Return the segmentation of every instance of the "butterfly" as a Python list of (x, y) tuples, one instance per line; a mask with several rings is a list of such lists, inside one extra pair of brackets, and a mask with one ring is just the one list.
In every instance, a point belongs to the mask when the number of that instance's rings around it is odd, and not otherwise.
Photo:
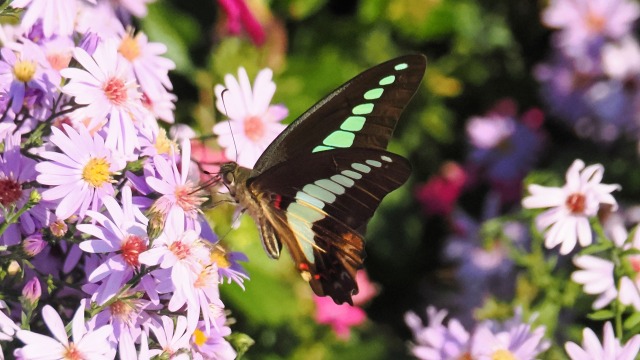
[(258, 225), (263, 247), (270, 258), (279, 259), (283, 242), (289, 250), (299, 272), (318, 296), (331, 296), (336, 304), (352, 303), (352, 295), (357, 294), (356, 271), (362, 267), (365, 252), (362, 232), (382, 200), (387, 194), (401, 186), (409, 177), (411, 169), (408, 160), (385, 150), (401, 113), (416, 91), (424, 75), (427, 57), (420, 55), (407, 55), (390, 60), (365, 71), (333, 91), (290, 124), (267, 148), (257, 161), (253, 169), (244, 168), (233, 162), (221, 164), (219, 176), (234, 202), (249, 213)]

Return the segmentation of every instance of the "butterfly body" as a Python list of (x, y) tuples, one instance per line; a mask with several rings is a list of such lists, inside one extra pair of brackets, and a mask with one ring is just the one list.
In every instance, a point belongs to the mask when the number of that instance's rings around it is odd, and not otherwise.
[(291, 254), (298, 270), (318, 296), (331, 296), (336, 303), (352, 303), (351, 296), (357, 293), (356, 272), (361, 267), (365, 256), (363, 231), (383, 197), (403, 184), (410, 175), (410, 163), (402, 157), (385, 150), (400, 114), (417, 89), (426, 68), (426, 57), (419, 55), (410, 55), (391, 60), (366, 71), (337, 89), (288, 126), (267, 148), (252, 170), (240, 167), (234, 162), (223, 164), (220, 172), (222, 180), (234, 200), (253, 217), (259, 228), (264, 249), (271, 258), (278, 259), (284, 243)]

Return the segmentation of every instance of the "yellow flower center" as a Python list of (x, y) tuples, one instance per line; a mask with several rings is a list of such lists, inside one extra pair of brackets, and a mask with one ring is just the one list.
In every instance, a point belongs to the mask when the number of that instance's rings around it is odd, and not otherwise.
[(173, 141), (168, 138), (166, 134), (166, 130), (160, 129), (154, 145), (156, 150), (160, 154), (170, 154), (172, 148), (175, 149), (177, 148), (177, 144)]
[(16, 78), (17, 79), (22, 82), (26, 82), (30, 81), (33, 77), (36, 71), (36, 65), (34, 62), (23, 60), (16, 62), (13, 68), (13, 71)]
[(496, 351), (492, 354), (492, 360), (516, 360), (516, 357), (509, 351), (505, 349), (501, 349)]
[(82, 178), (91, 185), (96, 188), (100, 187), (106, 182), (110, 182), (111, 178), (109, 170), (110, 165), (108, 161), (104, 158), (92, 158), (85, 166), (82, 173)]
[(118, 51), (122, 54), (124, 58), (131, 62), (133, 62), (140, 54), (140, 48), (138, 43), (131, 33), (127, 33), (122, 40), (118, 49)]
[(232, 265), (231, 264), (226, 255), (226, 251), (220, 247), (216, 247), (210, 254), (210, 259), (211, 257), (212, 262), (216, 263), (219, 268), (228, 268)]
[(194, 332), (194, 341), (197, 346), (203, 346), (207, 339), (207, 337), (201, 330), (197, 329)]

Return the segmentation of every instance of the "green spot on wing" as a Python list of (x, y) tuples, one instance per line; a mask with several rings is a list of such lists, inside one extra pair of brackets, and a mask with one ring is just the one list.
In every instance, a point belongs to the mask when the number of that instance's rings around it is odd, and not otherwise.
[(301, 201), (297, 201), (298, 203), (303, 202), (315, 207), (322, 209), (323, 208), (325, 204), (317, 198), (313, 197), (302, 191), (298, 191), (295, 197), (296, 199)]
[(360, 131), (363, 127), (366, 121), (366, 118), (361, 116), (349, 116), (342, 124), (340, 127), (342, 130), (351, 131)]
[(395, 81), (395, 77), (394, 75), (390, 75), (380, 80), (379, 85), (383, 85), (382, 86), (391, 84)]
[(331, 150), (335, 148), (333, 147), (325, 146), (321, 145), (317, 146), (312, 150), (312, 153), (320, 152), (322, 151)]
[(321, 187), (314, 184), (306, 184), (302, 190), (309, 195), (314, 197), (325, 203), (332, 204), (336, 199), (336, 195), (331, 192)]
[(376, 167), (381, 167), (382, 165), (382, 163), (378, 161), (372, 160), (366, 160), (366, 163), (369, 165)]
[(384, 89), (380, 88), (375, 88), (368, 91), (364, 94), (364, 98), (367, 100), (374, 100), (380, 98), (384, 91)]
[(360, 104), (353, 108), (352, 113), (355, 115), (365, 115), (371, 113), (373, 109), (374, 105), (375, 104), (370, 103), (366, 103), (364, 104)]
[(368, 173), (372, 170), (371, 169), (369, 166), (359, 163), (353, 163), (352, 166), (352, 168), (359, 171), (363, 173)]
[(400, 70), (404, 70), (404, 69), (408, 68), (408, 64), (406, 63), (400, 63), (402, 64), (397, 64), (394, 68), (394, 69), (399, 71)]
[(340, 174), (339, 174), (332, 176), (330, 179), (337, 183), (349, 188), (353, 186), (354, 186), (355, 182), (350, 178)]
[(361, 174), (351, 170), (345, 170), (341, 172), (343, 175), (357, 180), (362, 178), (362, 176)]
[(327, 146), (335, 147), (340, 148), (347, 148), (352, 145), (356, 135), (348, 131), (336, 130), (324, 139), (323, 144)]
[(345, 193), (345, 188), (339, 184), (331, 180), (327, 179), (323, 179), (315, 181), (315, 184), (327, 190), (328, 190), (337, 195), (341, 195)]

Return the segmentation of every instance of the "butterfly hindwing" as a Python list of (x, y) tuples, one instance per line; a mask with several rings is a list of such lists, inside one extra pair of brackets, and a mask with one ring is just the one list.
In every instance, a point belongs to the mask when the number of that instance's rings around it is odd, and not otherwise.
[(329, 295), (338, 303), (351, 302), (351, 295), (358, 291), (354, 273), (361, 267), (364, 256), (364, 240), (359, 230), (364, 228), (383, 198), (406, 181), (410, 172), (410, 166), (407, 160), (399, 156), (385, 151), (373, 149), (352, 148), (313, 153), (278, 164), (257, 177), (248, 181), (248, 188), (261, 202), (262, 213), (274, 232), (277, 239), (288, 247), (298, 268), (310, 283), (315, 293), (319, 295)]
[(251, 176), (255, 177), (277, 164), (307, 154), (346, 148), (369, 148), (385, 150), (402, 111), (416, 91), (423, 77), (426, 65), (426, 58), (422, 55), (407, 55), (386, 62), (365, 71), (337, 89), (316, 104), (292, 123), (273, 141), (260, 158), (252, 171)]

